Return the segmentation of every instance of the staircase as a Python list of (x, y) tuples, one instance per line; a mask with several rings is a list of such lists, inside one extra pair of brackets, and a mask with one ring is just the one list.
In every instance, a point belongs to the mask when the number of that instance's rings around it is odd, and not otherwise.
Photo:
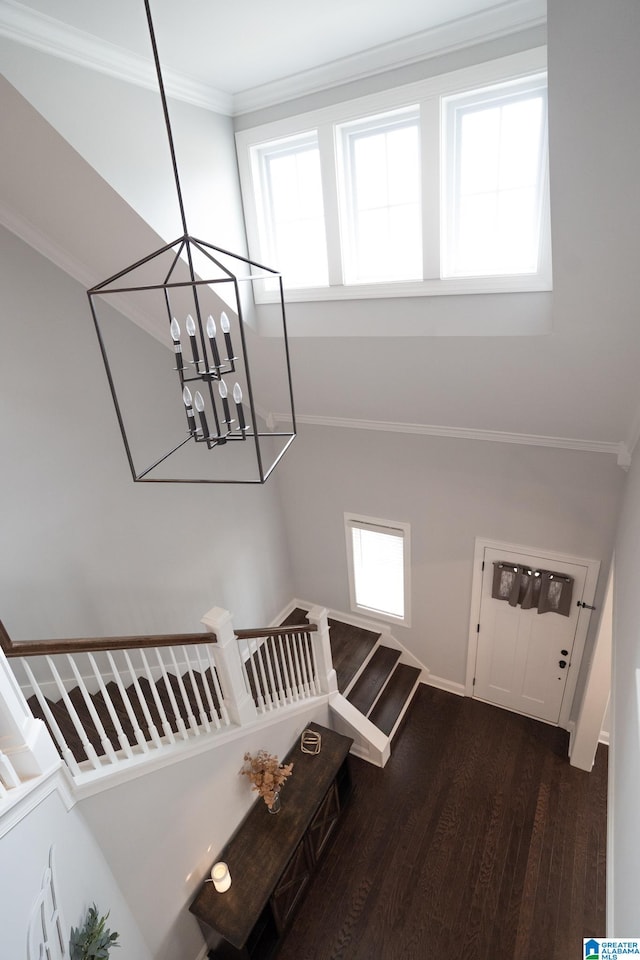
[[(366, 717), (384, 734), (391, 739), (396, 735), (409, 708), (418, 685), (421, 671), (417, 668), (401, 662), (401, 652), (381, 643), (381, 634), (331, 618), (329, 620), (331, 652), (337, 676), (339, 692), (361, 713)], [(297, 607), (288, 616), (282, 624), (301, 624), (307, 622), (307, 611)]]
[[(319, 607), (293, 609), (281, 626), (235, 631), (228, 611), (213, 607), (202, 620), (209, 633), (13, 642), (0, 623), (0, 646), (3, 657), (11, 660), (14, 676), (29, 701), (21, 700), (35, 723), (42, 721), (70, 772), (76, 788), (92, 789), (97, 780), (117, 770), (126, 772), (162, 754), (173, 757), (208, 748), (209, 737), (233, 731), (281, 710), (305, 710), (315, 700), (327, 696), (337, 728), (345, 727), (354, 740), (353, 753), (383, 767), (389, 757), (391, 741), (399, 729), (420, 679), (420, 670), (401, 661), (401, 653), (379, 633), (327, 617), (327, 611)], [(0, 768), (0, 781), (7, 790), (7, 777)]]

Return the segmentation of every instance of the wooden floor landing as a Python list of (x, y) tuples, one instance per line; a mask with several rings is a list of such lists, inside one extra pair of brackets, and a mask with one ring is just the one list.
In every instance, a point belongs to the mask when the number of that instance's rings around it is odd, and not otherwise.
[(354, 794), (332, 845), (278, 954), (277, 960), (512, 960), (581, 960), (583, 937), (605, 936), (605, 865), (607, 748), (600, 746), (592, 774), (571, 768), (566, 758), (566, 732), (475, 701), (421, 685), (384, 771), (352, 757)]

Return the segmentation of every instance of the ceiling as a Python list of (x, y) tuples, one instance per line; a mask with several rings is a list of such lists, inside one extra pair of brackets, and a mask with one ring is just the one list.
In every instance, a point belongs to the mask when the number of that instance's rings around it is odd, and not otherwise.
[[(267, 5), (256, 0), (235, 0), (231, 3), (212, 3), (208, 0), (151, 0), (151, 10), (163, 68), (230, 99), (246, 91), (321, 71), (317, 85), (326, 87), (329, 70), (333, 84), (383, 70), (475, 38), (486, 38), (545, 21), (546, 0), (511, 0), (497, 4), (491, 0), (354, 0), (327, 0), (315, 6), (290, 0), (271, 0)], [(0, 0), (0, 33), (69, 59), (82, 53), (99, 60), (150, 60), (151, 52), (143, 0), (82, 0)]]

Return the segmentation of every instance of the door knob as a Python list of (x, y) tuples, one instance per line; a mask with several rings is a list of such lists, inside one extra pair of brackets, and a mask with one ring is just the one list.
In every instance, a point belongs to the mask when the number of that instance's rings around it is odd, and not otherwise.
[(559, 663), (559, 667), (563, 669), (567, 666), (567, 661), (565, 660), (560, 660)]
[(560, 651), (562, 656), (567, 656), (568, 654), (568, 650), (564, 649)]

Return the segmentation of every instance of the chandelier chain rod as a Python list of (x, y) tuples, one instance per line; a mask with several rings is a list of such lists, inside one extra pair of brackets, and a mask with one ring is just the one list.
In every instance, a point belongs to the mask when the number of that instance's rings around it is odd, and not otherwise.
[(146, 14), (158, 84), (161, 100), (173, 171), (181, 220), (182, 222), (184, 236), (188, 236), (188, 230), (180, 180), (166, 96), (151, 13), (149, 0), (144, 0)]

